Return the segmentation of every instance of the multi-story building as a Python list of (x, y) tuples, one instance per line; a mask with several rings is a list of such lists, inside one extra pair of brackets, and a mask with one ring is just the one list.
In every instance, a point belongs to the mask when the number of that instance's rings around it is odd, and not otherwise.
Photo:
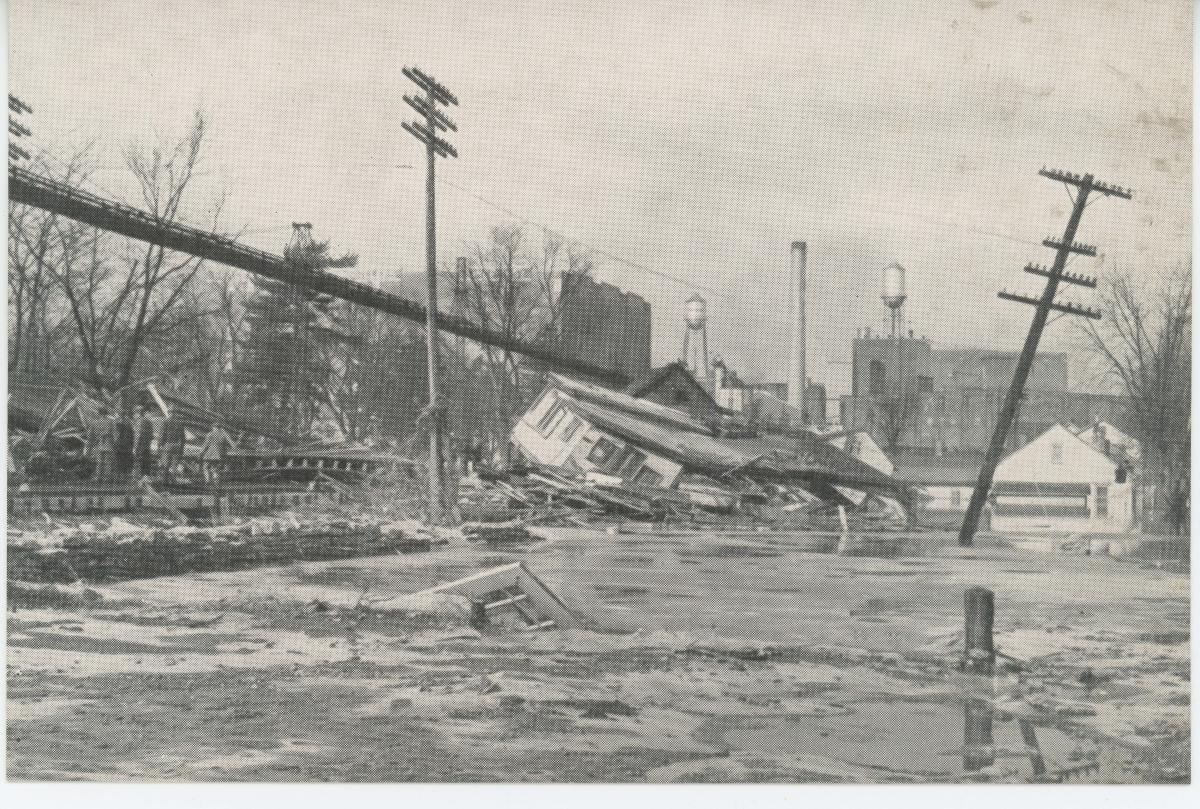
[[(999, 411), (1015, 371), (1018, 353), (974, 348), (935, 349), (928, 340), (910, 336), (893, 339), (862, 332), (853, 341), (852, 370), (852, 394), (841, 399), (841, 420), (844, 430), (865, 430), (893, 456), (906, 454), (982, 453), (990, 440)], [(1070, 391), (1066, 353), (1039, 353), (1032, 366), (1018, 418), (1010, 434), (1008, 450), (1019, 448), (1058, 422), (1082, 429), (1099, 421), (1122, 423), (1128, 403), (1123, 397)]]

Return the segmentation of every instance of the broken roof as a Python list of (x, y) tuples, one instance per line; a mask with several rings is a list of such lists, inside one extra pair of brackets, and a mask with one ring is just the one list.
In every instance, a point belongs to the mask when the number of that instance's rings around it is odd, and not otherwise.
[(711, 427), (681, 411), (644, 399), (551, 373), (548, 377), (548, 385), (578, 399), (584, 400), (644, 419), (666, 424), (678, 429), (711, 436), (714, 432)]
[(582, 418), (635, 444), (658, 452), (690, 469), (720, 476), (734, 470), (757, 471), (780, 477), (797, 477), (830, 480), (853, 485), (894, 489), (899, 486), (894, 480), (809, 432), (739, 437), (717, 435), (711, 428), (671, 408), (552, 374), (549, 384), (570, 397), (567, 405)]

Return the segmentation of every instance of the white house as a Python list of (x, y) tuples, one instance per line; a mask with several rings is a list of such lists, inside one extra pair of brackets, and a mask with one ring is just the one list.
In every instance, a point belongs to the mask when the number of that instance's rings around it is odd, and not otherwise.
[(1003, 532), (1061, 531), (1076, 533), (1122, 532), (1131, 529), (1134, 519), (1134, 489), (1125, 468), (1092, 443), (1059, 424), (1051, 427), (1029, 443), (1004, 458), (996, 469), (993, 488), (992, 530)]
[[(581, 472), (599, 472), (612, 475), (634, 482), (667, 487), (672, 486), (683, 470), (680, 464), (633, 444), (609, 429), (599, 426), (585, 407), (581, 407), (572, 393), (577, 393), (564, 381), (548, 387), (540, 398), (524, 415), (513, 430), (512, 440), (531, 460), (544, 465), (566, 468)], [(631, 400), (646, 410), (648, 414), (669, 419), (674, 412), (650, 402)], [(681, 413), (676, 415), (680, 421), (690, 421)]]

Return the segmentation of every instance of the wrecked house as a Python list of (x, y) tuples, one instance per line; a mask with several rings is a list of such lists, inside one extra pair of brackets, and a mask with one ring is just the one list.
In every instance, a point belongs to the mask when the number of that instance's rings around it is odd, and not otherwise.
[[(799, 487), (824, 501), (860, 506), (881, 496), (892, 502), (903, 498), (902, 488), (896, 481), (809, 432), (782, 434), (756, 434), (743, 428), (726, 430), (665, 405), (551, 374), (546, 389), (516, 425), (511, 436), (514, 443), (533, 463), (581, 473), (591, 473), (649, 486), (691, 488), (704, 481), (734, 489), (773, 483)], [(847, 490), (864, 496), (845, 495)]]

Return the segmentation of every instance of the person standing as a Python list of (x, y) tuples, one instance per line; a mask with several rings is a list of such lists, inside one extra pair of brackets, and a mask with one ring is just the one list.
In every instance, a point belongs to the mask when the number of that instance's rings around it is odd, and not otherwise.
[(133, 428), (130, 419), (124, 412), (119, 410), (115, 422), (115, 440), (113, 458), (113, 476), (117, 480), (125, 480), (131, 475), (133, 464)]
[(206, 483), (212, 484), (216, 482), (219, 475), (219, 471), (228, 450), (236, 446), (232, 438), (219, 422), (213, 424), (212, 428), (205, 438), (201, 450), (203, 472)]
[(466, 451), (467, 472), (472, 475), (476, 473), (479, 466), (482, 462), (484, 453), (484, 448), (481, 436), (478, 431), (472, 433), (471, 438)]
[(135, 409), (132, 427), (133, 431), (133, 452), (131, 480), (136, 484), (146, 474), (154, 468), (152, 447), (154, 439), (154, 426), (143, 406), (139, 405)]
[(90, 425), (90, 441), (92, 446), (94, 462), (93, 481), (99, 483), (110, 483), (113, 473), (114, 455), (116, 440), (116, 424), (110, 416), (107, 406), (100, 406), (98, 419)]
[(160, 468), (160, 475), (163, 483), (169, 485), (174, 483), (175, 475), (177, 469), (182, 460), (185, 441), (185, 431), (183, 425), (178, 416), (169, 411), (162, 423), (159, 454)]

